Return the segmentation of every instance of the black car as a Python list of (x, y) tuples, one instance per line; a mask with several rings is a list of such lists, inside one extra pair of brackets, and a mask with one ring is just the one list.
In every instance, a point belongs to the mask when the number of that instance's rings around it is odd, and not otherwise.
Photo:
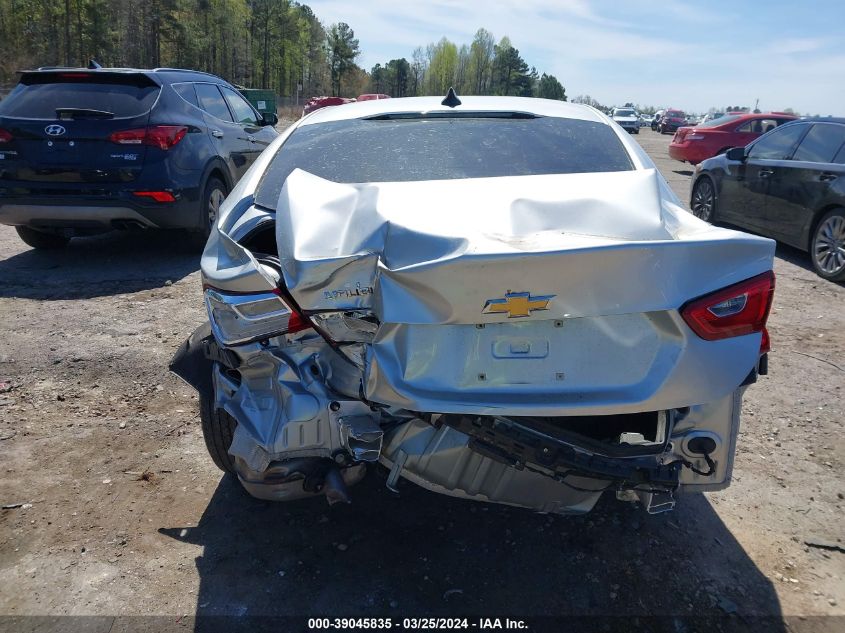
[(653, 131), (657, 131), (664, 112), (663, 110), (658, 110), (660, 111), (655, 112), (650, 123), (650, 126)]
[(0, 223), (14, 225), (23, 241), (36, 248), (60, 248), (72, 237), (118, 228), (184, 228), (207, 235), (222, 200), (261, 152), (275, 137), (276, 114), (260, 115), (234, 87), (218, 77), (205, 73), (175, 69), (82, 69), (54, 68), (23, 72), (15, 89), (0, 104)]
[(835, 281), (845, 281), (845, 119), (821, 118), (799, 120), (781, 126), (757, 139), (746, 147), (734, 148), (724, 154), (705, 160), (696, 167), (691, 192), (691, 209), (696, 216), (709, 222), (720, 221), (747, 228), (809, 252), (814, 269), (823, 278)]

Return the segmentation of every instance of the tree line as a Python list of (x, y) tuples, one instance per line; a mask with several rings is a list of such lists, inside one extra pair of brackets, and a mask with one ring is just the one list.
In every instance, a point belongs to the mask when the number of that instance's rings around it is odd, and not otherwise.
[(444, 37), (440, 41), (414, 49), (410, 62), (405, 58), (391, 60), (384, 64), (376, 64), (369, 73), (370, 87), (373, 92), (390, 94), (391, 96), (444, 95), (450, 86), (455, 88), (459, 95), (482, 95), (538, 96), (543, 98), (567, 100), (564, 88), (556, 77), (545, 73), (539, 74), (535, 67), (529, 67), (509, 38), (503, 37), (497, 44), (492, 33), (481, 27), (476, 33), (471, 43), (459, 46)]
[(152, 68), (157, 67), (177, 67), (201, 70), (219, 75), (234, 83), (272, 89), (283, 95), (294, 95), (299, 84), (306, 94), (330, 89), (331, 76), (327, 44), (331, 29), (326, 30), (309, 7), (285, 0), (0, 0), (0, 85), (14, 83), (16, 70), (49, 65), (85, 66), (91, 57), (104, 66)]
[(388, 93), (392, 96), (442, 95), (453, 85), (459, 94), (479, 94), (533, 96), (566, 100), (566, 93), (558, 79), (529, 66), (506, 36), (497, 41), (486, 29), (479, 29), (470, 43), (459, 46), (445, 38), (414, 50), (409, 60), (403, 57), (375, 65), (369, 72), (357, 65), (362, 50), (351, 26), (341, 23), (325, 26), (308, 6), (289, 0), (0, 0), (0, 86), (15, 84), (17, 70), (43, 66), (85, 66), (91, 58), (109, 67), (183, 67), (210, 72), (242, 86), (271, 89), (280, 95), (308, 97), (323, 94), (354, 96), (366, 92)]

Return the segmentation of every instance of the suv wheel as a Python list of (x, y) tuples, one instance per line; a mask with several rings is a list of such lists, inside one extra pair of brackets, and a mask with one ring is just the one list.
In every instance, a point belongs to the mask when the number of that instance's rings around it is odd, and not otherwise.
[(68, 244), (70, 238), (58, 234), (41, 231), (23, 226), (16, 226), (15, 228), (21, 240), (30, 246), (39, 250), (55, 250), (63, 248)]
[(811, 241), (810, 253), (813, 266), (817, 274), (825, 279), (838, 282), (845, 280), (845, 209), (839, 208), (832, 210), (823, 216), (815, 228)]
[(225, 184), (218, 178), (212, 176), (207, 183), (204, 192), (201, 209), (203, 222), (202, 231), (205, 238), (209, 236), (212, 228), (218, 219), (220, 207), (225, 199), (227, 194), (227, 190)]

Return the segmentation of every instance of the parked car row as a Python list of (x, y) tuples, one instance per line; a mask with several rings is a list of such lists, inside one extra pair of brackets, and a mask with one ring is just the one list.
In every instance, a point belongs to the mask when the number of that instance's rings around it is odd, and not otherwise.
[(314, 111), (326, 107), (331, 106), (342, 105), (359, 101), (365, 101), (387, 99), (392, 98), (388, 95), (379, 93), (361, 94), (356, 98), (348, 98), (329, 96), (312, 97), (304, 106), (302, 116), (309, 114)]

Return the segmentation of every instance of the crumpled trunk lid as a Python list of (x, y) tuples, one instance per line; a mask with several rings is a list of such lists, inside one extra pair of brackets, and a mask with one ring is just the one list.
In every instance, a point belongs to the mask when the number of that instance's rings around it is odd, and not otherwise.
[(711, 401), (733, 391), (758, 360), (759, 334), (708, 343), (697, 338), (682, 322), (677, 310), (688, 300), (771, 269), (774, 246), (770, 240), (709, 226), (684, 211), (667, 198), (655, 169), (624, 172), (355, 185), (333, 183), (301, 171), (292, 172), (283, 187), (277, 209), (277, 239), (284, 280), (291, 295), (303, 311), (370, 311), (381, 324), (366, 352), (364, 386), (367, 399), (423, 411), (546, 415), (664, 409)]

